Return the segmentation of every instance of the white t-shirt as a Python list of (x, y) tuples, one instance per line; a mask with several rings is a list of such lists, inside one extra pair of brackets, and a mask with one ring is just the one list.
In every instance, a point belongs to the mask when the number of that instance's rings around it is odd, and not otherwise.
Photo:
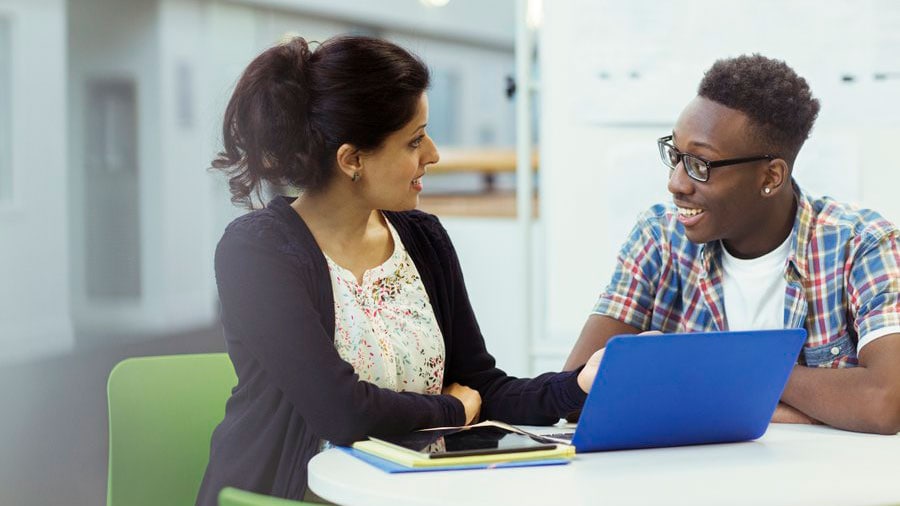
[(787, 259), (790, 252), (790, 234), (782, 244), (772, 251), (762, 256), (751, 259), (739, 259), (729, 253), (722, 244), (723, 292), (726, 321), (729, 330), (756, 330), (784, 328), (785, 295), (787, 286), (784, 274)]

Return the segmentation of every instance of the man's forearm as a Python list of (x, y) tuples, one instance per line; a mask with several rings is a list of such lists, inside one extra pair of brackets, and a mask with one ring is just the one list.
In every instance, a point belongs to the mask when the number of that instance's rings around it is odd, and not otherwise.
[(820, 424), (823, 422), (813, 419), (808, 415), (791, 406), (788, 405), (783, 402), (779, 402), (770, 422), (774, 423), (797, 424)]
[(900, 411), (895, 392), (897, 386), (885, 385), (883, 379), (864, 367), (836, 369), (811, 368), (799, 365), (794, 368), (782, 397), (782, 401), (815, 419), (835, 427), (848, 430), (871, 433), (892, 434), (900, 432)]
[(621, 334), (637, 334), (640, 330), (609, 317), (593, 314), (588, 319), (564, 366), (563, 371), (573, 370), (582, 365), (598, 350), (605, 347), (606, 343), (611, 337)]

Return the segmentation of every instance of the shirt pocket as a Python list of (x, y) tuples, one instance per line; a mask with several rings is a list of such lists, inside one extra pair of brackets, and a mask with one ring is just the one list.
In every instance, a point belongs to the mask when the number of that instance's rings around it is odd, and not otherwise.
[(853, 367), (857, 365), (856, 345), (848, 332), (835, 339), (822, 345), (811, 347), (804, 347), (803, 354), (807, 366), (811, 367), (830, 368), (836, 368)]

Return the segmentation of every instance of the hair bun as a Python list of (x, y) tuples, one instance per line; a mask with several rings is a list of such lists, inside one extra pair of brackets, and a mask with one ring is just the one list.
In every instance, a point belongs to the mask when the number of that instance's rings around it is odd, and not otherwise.
[(309, 47), (309, 43), (301, 36), (295, 36), (284, 41), (281, 45), (289, 50), (290, 52), (292, 62), (298, 64), (302, 67), (308, 65), (312, 57), (312, 52)]

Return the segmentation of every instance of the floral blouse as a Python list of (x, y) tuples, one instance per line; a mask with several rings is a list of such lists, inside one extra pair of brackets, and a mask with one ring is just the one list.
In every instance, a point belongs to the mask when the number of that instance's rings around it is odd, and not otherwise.
[(355, 275), (326, 256), (332, 283), (335, 311), (335, 327), (334, 344), (342, 359), (351, 364), (361, 379), (387, 389), (427, 394), (441, 394), (443, 382), (445, 352), (443, 339), (427, 294), (417, 269), (392, 225), (387, 222), (394, 244), (394, 252), (384, 263), (365, 272), (361, 284), (357, 283)]

